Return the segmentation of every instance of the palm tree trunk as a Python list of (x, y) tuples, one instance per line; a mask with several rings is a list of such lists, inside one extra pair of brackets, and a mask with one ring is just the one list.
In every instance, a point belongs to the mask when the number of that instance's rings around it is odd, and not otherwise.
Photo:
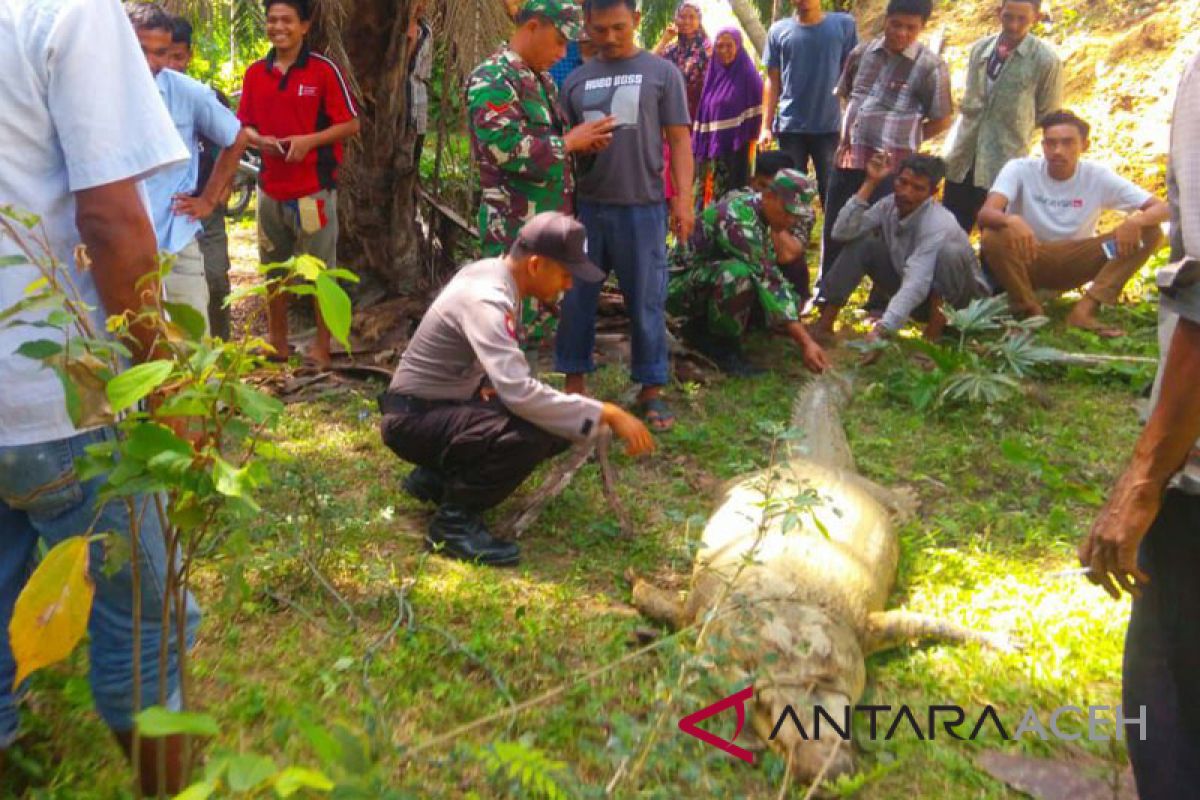
[(757, 52), (763, 52), (767, 32), (759, 16), (759, 11), (751, 0), (731, 0), (731, 7), (740, 24), (750, 39)]
[(359, 103), (362, 128), (360, 135), (347, 143), (347, 156), (339, 177), (339, 235), (338, 261), (356, 271), (365, 281), (358, 294), (371, 291), (407, 294), (416, 292), (422, 272), (424, 242), (417, 229), (415, 216), (417, 168), (414, 161), (416, 135), (409, 122), (407, 101), (408, 47), (406, 31), (412, 0), (322, 0), (318, 3), (311, 35), (313, 45), (344, 66)]

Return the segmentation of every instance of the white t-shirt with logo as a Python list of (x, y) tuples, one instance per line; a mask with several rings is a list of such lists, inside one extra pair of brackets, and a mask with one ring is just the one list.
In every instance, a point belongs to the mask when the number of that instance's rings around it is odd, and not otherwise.
[[(148, 175), (164, 165), (185, 161), (189, 156), (162, 101), (128, 19), (117, 0), (4, 0), (0, 5), (0, 131), (0, 202), (40, 216), (39, 236), (44, 236), (60, 264), (73, 268), (75, 248), (81, 241), (75, 223), (75, 192)], [(16, 349), (29, 340), (62, 338), (51, 328), (0, 325), (0, 446), (26, 445), (68, 438), (76, 432), (66, 411), (63, 389), (55, 373), (36, 361), (17, 354)], [(0, 268), (0, 310), (19, 302), (40, 272), (27, 264)], [(104, 314), (91, 273), (72, 270), (83, 301), (96, 309), (93, 322), (104, 331)], [(0, 260), (20, 255), (20, 249), (10, 240), (0, 236)], [(46, 312), (27, 311), (16, 318), (36, 323)]]
[(1096, 235), (1096, 225), (1103, 210), (1113, 210), (1130, 212), (1138, 210), (1152, 197), (1150, 193), (1103, 166), (1083, 161), (1079, 162), (1075, 175), (1066, 181), (1059, 181), (1049, 175), (1046, 161), (1042, 158), (1023, 158), (1009, 161), (1002, 169), (990, 190), (1008, 198), (1007, 213), (1021, 216), (1028, 224), (1039, 241), (1046, 242), (1086, 239)]

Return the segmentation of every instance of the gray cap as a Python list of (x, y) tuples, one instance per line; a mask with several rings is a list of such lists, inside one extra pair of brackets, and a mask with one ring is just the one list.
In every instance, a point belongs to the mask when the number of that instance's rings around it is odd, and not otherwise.
[(544, 212), (537, 215), (522, 227), (509, 253), (515, 258), (536, 255), (551, 259), (560, 263), (578, 280), (593, 283), (603, 281), (607, 275), (588, 259), (586, 250), (587, 236), (583, 225), (574, 218), (559, 212)]

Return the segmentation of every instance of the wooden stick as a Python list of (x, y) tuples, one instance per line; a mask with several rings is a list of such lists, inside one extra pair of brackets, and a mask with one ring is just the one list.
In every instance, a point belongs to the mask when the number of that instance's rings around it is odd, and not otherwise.
[(1047, 359), (1049, 363), (1054, 363), (1087, 366), (1102, 366), (1121, 363), (1134, 364), (1158, 364), (1157, 359), (1151, 357), (1128, 355), (1109, 355), (1063, 352), (1061, 351)]
[(576, 474), (589, 459), (596, 447), (596, 439), (575, 446), (566, 458), (555, 467), (524, 507), (499, 526), (498, 537), (506, 539), (517, 539), (533, 524), (549, 502), (562, 493), (571, 482)]
[(596, 448), (596, 454), (601, 470), (603, 493), (610, 508), (617, 517), (621, 535), (626, 538), (633, 538), (634, 528), (626, 510), (617, 493), (616, 484), (616, 474), (609, 457), (612, 441), (612, 431), (605, 427), (598, 436)]

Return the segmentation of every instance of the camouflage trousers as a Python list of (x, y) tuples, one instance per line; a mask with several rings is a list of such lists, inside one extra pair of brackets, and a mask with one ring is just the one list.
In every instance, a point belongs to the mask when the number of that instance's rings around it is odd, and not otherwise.
[(799, 318), (799, 311), (785, 293), (765, 282), (761, 267), (735, 258), (708, 264), (697, 264), (671, 276), (668, 291), (667, 309), (672, 315), (684, 317), (692, 325), (700, 323), (709, 335), (723, 339), (740, 339), (745, 332), (756, 307), (761, 307), (769, 321)]
[[(556, 332), (558, 320), (554, 313), (542, 305), (536, 298), (527, 297), (522, 300), (520, 325), (518, 333), (522, 348), (526, 350), (536, 349), (541, 343), (552, 337)], [(503, 257), (509, 248), (502, 243), (493, 241), (483, 241), (480, 254), (485, 258)]]

